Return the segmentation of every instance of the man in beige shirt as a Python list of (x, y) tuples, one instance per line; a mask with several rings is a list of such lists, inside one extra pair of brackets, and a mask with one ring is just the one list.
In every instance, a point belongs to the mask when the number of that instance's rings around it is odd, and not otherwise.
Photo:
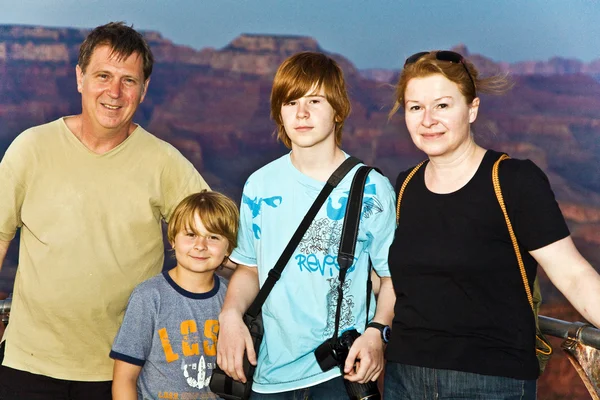
[(19, 263), (15, 282), (10, 322), (3, 338), (5, 353), (0, 373), (0, 399), (110, 399), (113, 362), (108, 355), (132, 289), (140, 282), (160, 272), (163, 261), (162, 220), (167, 221), (178, 202), (189, 194), (209, 187), (191, 164), (173, 147), (132, 122), (136, 110), (146, 95), (153, 64), (153, 57), (148, 45), (139, 33), (122, 23), (110, 23), (93, 30), (82, 44), (76, 69), (77, 87), (82, 97), (82, 113), (28, 129), (17, 137), (6, 152), (0, 164), (0, 266), (17, 229), (21, 230)]

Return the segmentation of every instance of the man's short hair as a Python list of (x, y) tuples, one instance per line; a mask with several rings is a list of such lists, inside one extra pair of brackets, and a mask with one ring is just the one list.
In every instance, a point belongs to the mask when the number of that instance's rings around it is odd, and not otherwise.
[(346, 88), (343, 72), (337, 63), (330, 57), (324, 54), (316, 52), (300, 52), (286, 59), (279, 67), (275, 75), (271, 95), (271, 117), (277, 125), (278, 132), (277, 137), (283, 142), (286, 147), (291, 148), (291, 141), (285, 130), (281, 114), (282, 105), (292, 100), (298, 99), (306, 95), (308, 91), (312, 89), (316, 92), (323, 88), (327, 100), (335, 112), (335, 138), (337, 146), (341, 146), (343, 123), (350, 113), (351, 107)]
[(167, 235), (169, 243), (173, 245), (176, 236), (179, 232), (189, 230), (199, 234), (195, 228), (195, 215), (198, 215), (204, 226), (209, 232), (220, 235), (228, 240), (228, 247), (227, 254), (229, 255), (237, 245), (237, 234), (239, 219), (239, 210), (235, 202), (228, 197), (218, 192), (204, 190), (204, 191), (190, 195), (181, 201), (175, 209), (171, 218), (168, 224)]
[(138, 53), (143, 62), (144, 81), (148, 80), (152, 72), (154, 60), (150, 47), (142, 35), (131, 27), (127, 26), (124, 22), (112, 22), (97, 27), (90, 32), (80, 47), (78, 60), (78, 64), (84, 74), (91, 59), (93, 52), (98, 46), (107, 45), (112, 49), (112, 55), (116, 57), (120, 60), (126, 59), (134, 53)]

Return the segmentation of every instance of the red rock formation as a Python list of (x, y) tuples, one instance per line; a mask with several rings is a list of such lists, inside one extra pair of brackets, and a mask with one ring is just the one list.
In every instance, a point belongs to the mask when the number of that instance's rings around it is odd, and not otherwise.
[[(212, 186), (238, 198), (244, 181), (250, 172), (286, 151), (273, 137), (275, 126), (269, 118), (269, 98), (273, 73), (284, 58), (298, 51), (322, 51), (315, 39), (305, 37), (242, 35), (222, 49), (195, 50), (188, 47), (175, 45), (156, 32), (145, 32), (157, 59), (149, 92), (135, 119), (152, 132), (174, 144), (195, 164)], [(482, 96), (480, 115), (473, 129), (478, 141), (487, 147), (505, 151), (517, 158), (530, 158), (546, 171), (579, 248), (596, 267), (600, 267), (600, 105), (600, 84), (591, 77), (575, 73), (600, 74), (600, 60), (587, 64), (554, 59), (549, 62), (512, 65), (495, 62), (483, 56), (469, 53), (465, 45), (455, 48), (477, 64), (484, 75), (509, 70), (522, 74), (534, 75), (515, 77), (516, 87), (504, 97)], [(75, 29), (10, 26), (0, 26), (0, 153), (23, 129), (66, 115), (80, 112), (80, 98), (76, 90), (74, 69), (79, 45), (87, 31)], [(389, 120), (387, 115), (394, 101), (393, 86), (362, 77), (348, 60), (338, 55), (333, 55), (345, 71), (354, 110), (344, 126), (343, 149), (379, 167), (394, 181), (397, 173), (425, 158), (412, 143), (404, 124), (402, 110)], [(540, 383), (540, 399), (586, 398), (576, 376), (559, 357), (555, 356)], [(542, 273), (543, 290), (548, 302), (543, 312), (549, 315), (569, 320), (578, 319)], [(17, 253), (12, 247), (5, 265), (15, 266)], [(377, 72), (378, 79), (388, 81), (392, 73)], [(4, 273), (14, 273), (14, 268), (4, 267)]]

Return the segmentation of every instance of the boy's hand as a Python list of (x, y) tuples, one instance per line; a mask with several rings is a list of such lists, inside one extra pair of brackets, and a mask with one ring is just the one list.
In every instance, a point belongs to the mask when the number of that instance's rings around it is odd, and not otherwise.
[(362, 384), (371, 381), (375, 381), (383, 370), (384, 362), (383, 350), (384, 346), (379, 330), (372, 328), (367, 328), (363, 334), (355, 340), (349, 352), (345, 363), (344, 372), (344, 379)]
[(249, 362), (255, 366), (257, 362), (252, 340), (248, 329), (244, 323), (241, 315), (236, 310), (223, 310), (219, 316), (219, 335), (217, 343), (217, 362), (220, 368), (228, 375), (234, 379), (245, 383), (247, 379), (243, 371), (244, 350), (246, 351)]

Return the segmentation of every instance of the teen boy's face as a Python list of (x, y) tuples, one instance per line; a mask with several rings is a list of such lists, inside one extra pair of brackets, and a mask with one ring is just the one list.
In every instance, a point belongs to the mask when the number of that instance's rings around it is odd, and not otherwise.
[(292, 147), (309, 148), (317, 146), (335, 146), (335, 125), (334, 121), (335, 115), (335, 111), (326, 98), (324, 89), (322, 86), (318, 92), (313, 87), (302, 97), (283, 104), (281, 110), (281, 116), (285, 130), (292, 143)]
[(211, 272), (220, 266), (227, 254), (228, 244), (228, 240), (224, 237), (218, 234), (212, 233), (207, 230), (197, 214), (194, 217), (195, 229), (184, 229), (176, 234), (173, 245), (177, 262), (177, 268), (196, 273)]

